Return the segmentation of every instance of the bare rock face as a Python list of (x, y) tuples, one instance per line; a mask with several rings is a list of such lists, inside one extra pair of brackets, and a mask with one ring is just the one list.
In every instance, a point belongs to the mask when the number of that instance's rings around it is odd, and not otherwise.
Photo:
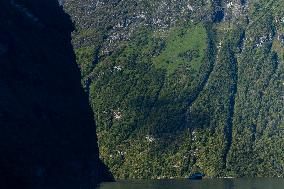
[(102, 180), (105, 167), (100, 163), (97, 145), (96, 129), (91, 110), (89, 106), (88, 99), (81, 87), (80, 77), (72, 47), (70, 35), (74, 28), (68, 16), (61, 8), (56, 0), (5, 0), (0, 2), (0, 94), (0, 173), (2, 185), (18, 185), (22, 186), (38, 184), (43, 185), (49, 184), (56, 185), (62, 184), (83, 183), (95, 184)]

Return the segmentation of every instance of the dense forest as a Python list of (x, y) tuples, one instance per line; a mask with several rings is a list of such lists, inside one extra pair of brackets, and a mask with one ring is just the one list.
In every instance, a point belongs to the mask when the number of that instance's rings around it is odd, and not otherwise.
[(97, 125), (97, 133), (101, 158), (116, 178), (177, 178), (184, 177), (196, 171), (201, 171), (209, 177), (240, 177), (244, 176), (255, 177), (283, 177), (284, 171), (284, 107), (284, 11), (284, 2), (280, 0), (184, 0), (177, 1), (165, 0), (64, 0), (64, 8), (74, 21), (76, 29), (73, 33), (73, 45), (81, 72), (83, 86), (89, 97)]

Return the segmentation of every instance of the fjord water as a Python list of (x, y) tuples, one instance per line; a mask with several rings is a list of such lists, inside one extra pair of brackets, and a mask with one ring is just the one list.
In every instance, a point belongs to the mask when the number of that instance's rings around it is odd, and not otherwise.
[(267, 179), (260, 178), (258, 179), (204, 179), (199, 181), (197, 180), (159, 180), (151, 181), (147, 180), (137, 181), (120, 181), (113, 183), (102, 183), (97, 189), (284, 189), (284, 178), (274, 179)]

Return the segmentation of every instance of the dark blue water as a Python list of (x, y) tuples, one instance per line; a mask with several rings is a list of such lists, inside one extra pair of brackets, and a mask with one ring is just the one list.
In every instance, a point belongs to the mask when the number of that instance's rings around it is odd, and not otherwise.
[(97, 188), (102, 189), (284, 189), (284, 179), (265, 179), (260, 179), (204, 179), (200, 181), (184, 180), (159, 180), (155, 181), (151, 180), (133, 181), (120, 181), (113, 183), (103, 183)]

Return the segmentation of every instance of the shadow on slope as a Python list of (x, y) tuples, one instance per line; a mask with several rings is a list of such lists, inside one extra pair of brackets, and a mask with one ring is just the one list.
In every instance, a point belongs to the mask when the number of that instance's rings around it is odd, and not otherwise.
[(82, 183), (89, 184), (95, 184), (101, 181), (113, 180), (105, 165), (99, 161), (99, 153), (97, 145), (96, 130), (93, 119), (93, 115), (88, 103), (88, 98), (81, 88), (80, 79), (80, 73), (77, 67), (71, 43), (71, 32), (75, 29), (69, 17), (58, 4), (57, 0), (5, 0), (0, 2), (0, 110), (0, 167), (1, 185), (13, 184), (22, 186), (35, 184), (44, 185), (78, 184)]

